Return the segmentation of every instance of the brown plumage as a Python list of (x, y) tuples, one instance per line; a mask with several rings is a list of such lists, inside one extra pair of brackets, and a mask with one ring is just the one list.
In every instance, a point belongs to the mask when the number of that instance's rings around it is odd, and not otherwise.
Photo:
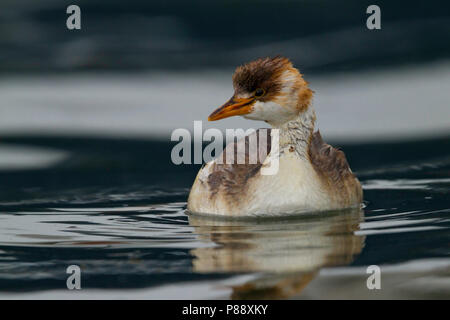
[[(286, 70), (291, 70), (298, 73), (297, 69), (295, 69), (290, 61), (286, 57), (277, 56), (273, 57), (260, 58), (236, 68), (235, 72), (232, 77), (235, 93), (233, 97), (254, 92), (258, 89), (263, 89), (266, 94), (259, 98), (260, 101), (265, 102), (278, 98), (284, 99), (279, 95), (283, 85), (282, 76)], [(307, 82), (301, 77), (297, 78), (292, 90), (298, 91), (298, 106), (299, 110), (303, 110), (311, 102), (313, 91), (307, 88)]]
[[(266, 157), (269, 153), (271, 149), (270, 129), (258, 129), (253, 133), (235, 142), (229, 143), (219, 157), (222, 158), (222, 163), (213, 163), (207, 182), (211, 191), (210, 197), (214, 197), (221, 188), (232, 198), (233, 195), (240, 194), (246, 191), (247, 183), (250, 179), (258, 173)], [(256, 137), (257, 145), (257, 157), (254, 157), (257, 163), (250, 163), (250, 151), (249, 144), (251, 137)], [(226, 161), (226, 156), (228, 150), (234, 154), (233, 161), (235, 162)], [(242, 164), (236, 163), (240, 155), (246, 161)]]
[(360, 184), (351, 170), (349, 166), (344, 152), (331, 146), (323, 141), (322, 137), (319, 130), (312, 135), (308, 150), (308, 154), (311, 162), (315, 170), (327, 188), (328, 189), (338, 191), (340, 194), (339, 198), (343, 201), (342, 205), (348, 205), (354, 202), (352, 200), (362, 201), (362, 193)]
[(275, 94), (281, 89), (281, 85), (279, 81), (279, 78), (286, 69), (292, 67), (291, 63), (288, 59), (281, 57), (276, 57), (274, 58), (261, 58), (239, 67), (236, 69), (232, 79), (234, 88), (236, 94), (254, 92), (256, 89), (261, 88), (268, 92)]

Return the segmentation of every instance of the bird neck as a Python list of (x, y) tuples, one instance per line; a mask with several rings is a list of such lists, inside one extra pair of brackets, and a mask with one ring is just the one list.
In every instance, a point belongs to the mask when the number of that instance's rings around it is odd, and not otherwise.
[(305, 111), (300, 114), (295, 118), (284, 123), (273, 127), (275, 129), (279, 129), (279, 149), (281, 154), (293, 152), (301, 159), (308, 159), (308, 149), (314, 130), (316, 118), (315, 112), (313, 106), (309, 105)]

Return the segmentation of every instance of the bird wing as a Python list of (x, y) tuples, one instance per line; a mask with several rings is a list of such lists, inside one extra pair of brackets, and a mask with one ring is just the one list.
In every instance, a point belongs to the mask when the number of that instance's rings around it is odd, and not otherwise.
[[(271, 147), (271, 137), (270, 135), (271, 129), (259, 129), (239, 140), (228, 144), (219, 157), (222, 161), (214, 161), (209, 174), (207, 182), (213, 196), (221, 187), (229, 194), (234, 194), (242, 192), (245, 188), (249, 179), (256, 175), (259, 171), (266, 157), (270, 153)], [(233, 159), (227, 159), (227, 155), (233, 154)], [(239, 158), (245, 160), (244, 163), (238, 163)], [(253, 141), (257, 141), (256, 145), (250, 142)]]

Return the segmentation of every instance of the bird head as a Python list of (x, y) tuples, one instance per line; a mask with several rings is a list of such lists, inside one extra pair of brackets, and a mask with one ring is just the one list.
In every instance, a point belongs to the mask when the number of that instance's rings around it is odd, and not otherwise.
[(295, 118), (307, 110), (312, 99), (313, 91), (308, 88), (308, 84), (302, 77), (300, 73), (287, 58), (277, 56), (272, 58), (261, 58), (246, 64), (238, 67), (233, 76), (233, 80), (234, 94), (226, 103), (212, 113), (208, 118), (209, 121), (214, 121), (238, 115), (248, 119), (265, 121), (274, 126), (282, 124)]

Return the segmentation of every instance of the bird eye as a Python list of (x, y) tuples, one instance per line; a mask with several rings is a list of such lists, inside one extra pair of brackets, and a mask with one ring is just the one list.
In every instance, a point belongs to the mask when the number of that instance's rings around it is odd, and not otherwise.
[(255, 94), (254, 92), (255, 97), (260, 97), (264, 95), (265, 93), (264, 89), (258, 88), (260, 89), (255, 90)]

